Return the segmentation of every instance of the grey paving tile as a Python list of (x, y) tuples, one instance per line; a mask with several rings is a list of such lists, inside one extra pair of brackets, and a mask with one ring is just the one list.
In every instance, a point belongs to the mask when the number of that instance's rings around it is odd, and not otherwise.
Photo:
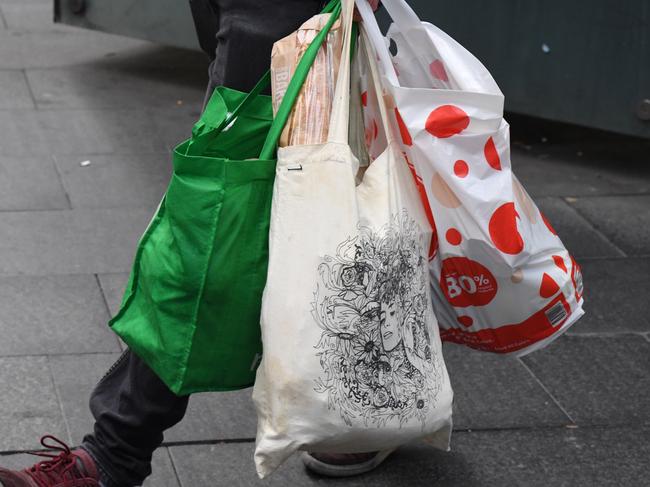
[(585, 285), (585, 303), (586, 315), (575, 325), (567, 332), (571, 334), (603, 332), (650, 332), (650, 303), (647, 298), (650, 290), (650, 258), (624, 258), (623, 259), (586, 261), (581, 264)]
[(158, 152), (167, 150), (166, 141), (160, 137), (150, 115), (142, 110), (42, 110), (36, 111), (14, 110), (0, 111), (0, 154), (25, 155), (126, 153)]
[(92, 391), (97, 383), (109, 369), (112, 364), (120, 357), (119, 353), (102, 354), (64, 355), (49, 357), (49, 365), (60, 400), (62, 411), (70, 433), (72, 444), (80, 444), (84, 436), (92, 431), (93, 419), (89, 409), (89, 399)]
[(113, 57), (119, 55), (132, 56), (131, 49), (140, 49), (144, 51), (151, 48), (147, 42), (78, 29), (57, 29), (52, 31), (46, 30), (40, 30), (29, 32), (18, 30), (10, 30), (0, 31), (0, 69), (15, 69), (71, 66), (86, 63), (91, 63), (107, 56)]
[(577, 210), (614, 243), (629, 255), (650, 255), (650, 195), (640, 195), (638, 196), (617, 196), (586, 198), (579, 198), (571, 203)]
[(53, 29), (39, 29), (27, 32), (7, 30), (0, 31), (0, 69), (11, 69), (46, 68), (87, 65), (103, 66), (113, 66), (184, 67), (207, 66), (206, 56), (202, 52), (162, 47), (145, 41), (83, 29), (62, 27)]
[[(19, 70), (0, 70), (0, 85), (2, 88), (0, 91), (0, 109), (31, 109), (35, 107), (34, 102), (30, 94), (29, 87), (26, 80), (24, 72)], [(0, 28), (1, 30), (2, 20), (0, 17)]]
[(33, 275), (64, 274), (84, 274), (122, 272), (128, 272), (140, 237), (154, 213), (155, 208), (121, 208), (117, 209), (17, 212), (0, 212), (0, 275), (28, 274)]
[[(155, 154), (144, 154), (82, 155), (78, 156), (66, 155), (55, 156), (55, 160), (73, 208), (153, 207), (158, 205), (167, 187), (171, 173), (171, 154), (167, 152)], [(82, 166), (82, 161), (91, 161), (88, 165)]]
[(111, 274), (102, 274), (98, 276), (102, 290), (106, 299), (111, 315), (114, 316), (119, 311), (125, 287), (128, 281), (129, 273), (113, 273)]
[[(143, 487), (180, 487), (168, 452), (166, 448), (161, 448), (154, 452), (152, 464), (153, 474), (144, 482)], [(23, 469), (41, 460), (41, 458), (26, 454), (14, 454), (12, 455), (4, 455), (0, 456), (0, 466), (13, 469)]]
[[(172, 442), (250, 438), (255, 437), (256, 427), (256, 415), (250, 398), (251, 389), (243, 391), (192, 395), (186, 415), (180, 423), (165, 433), (165, 441)], [(73, 443), (79, 443), (85, 434), (92, 430), (93, 420), (88, 407), (89, 397), (96, 384), (104, 375), (120, 354), (55, 355), (48, 359), (61, 401), (63, 413), (68, 425)]]
[(616, 337), (589, 337), (569, 335), (563, 337), (552, 346), (524, 357), (523, 360), (578, 424), (639, 425), (643, 424), (650, 425), (650, 359), (650, 343), (637, 336), (624, 335)]
[(93, 275), (70, 275), (68, 276), (22, 276), (0, 277), (0, 308), (3, 312), (0, 322), (0, 334), (3, 338), (0, 342), (0, 355), (54, 354), (75, 352), (80, 353), (119, 351), (117, 341), (106, 325), (108, 317), (99, 287)]
[(463, 346), (445, 344), (444, 355), (454, 392), (454, 427), (458, 429), (480, 429), (529, 427), (538, 427), (548, 425), (563, 425), (570, 423), (570, 419), (566, 416), (523, 365), (516, 358), (475, 351)]
[[(630, 142), (631, 150), (612, 154), (604, 154), (600, 151), (579, 157), (574, 150), (569, 152), (566, 146), (550, 149), (541, 153), (537, 151), (526, 151), (516, 146), (512, 148), (512, 169), (533, 198), (544, 196), (575, 196), (573, 197), (613, 194), (633, 194), (650, 192), (650, 167), (643, 163), (648, 147), (644, 144)], [(591, 143), (587, 147), (593, 147)]]
[(165, 434), (165, 440), (170, 442), (181, 441), (236, 439), (254, 438), (256, 434), (256, 425), (257, 419), (251, 398), (252, 388), (239, 391), (195, 394), (191, 396), (187, 415), (183, 420)]
[(616, 257), (621, 256), (621, 252), (612, 244), (594, 230), (585, 219), (578, 214), (565, 202), (561, 198), (547, 197), (536, 199), (536, 203), (555, 229), (569, 251), (579, 262), (581, 258), (604, 257)]
[(52, 156), (34, 156), (0, 155), (0, 211), (13, 210), (29, 210), (64, 209), (69, 208), (69, 203), (53, 162)]
[(142, 68), (135, 66), (125, 66), (120, 69), (96, 66), (89, 68), (41, 69), (31, 69), (27, 71), (27, 76), (38, 106), (42, 108), (124, 108), (157, 107), (173, 109), (188, 106), (200, 110), (202, 104), (207, 76), (203, 66), (198, 66), (193, 69), (183, 68)]
[[(406, 446), (399, 450), (378, 469), (366, 475), (344, 479), (325, 479), (306, 472), (296, 455), (271, 476), (263, 481), (257, 479), (253, 469), (253, 443), (173, 447), (170, 451), (182, 484), (194, 486), (222, 486), (245, 487), (260, 485), (276, 486), (297, 485), (304, 486), (336, 484), (352, 487), (389, 487), (398, 486), (429, 487), (433, 485), (443, 487), (499, 487), (524, 486), (528, 487), (629, 486), (643, 485), (650, 471), (646, 458), (650, 452), (650, 433), (648, 429), (559, 429), (544, 430), (512, 430), (485, 432), (457, 433), (452, 440), (452, 452), (446, 453), (434, 449), (422, 443)], [(218, 468), (205, 468), (205, 465), (218, 465)]]
[(189, 137), (193, 126), (200, 116), (200, 105), (195, 106), (190, 106), (177, 110), (159, 110), (149, 109), (151, 116), (154, 121), (157, 132), (166, 145), (169, 150), (172, 150), (175, 146)]
[(0, 2), (1, 8), (7, 23), (8, 28), (14, 31), (31, 32), (38, 30), (59, 30), (64, 31), (72, 28), (60, 24), (56, 24), (52, 21), (54, 16), (53, 9), (53, 3), (49, 2), (31, 2), (27, 1), (22, 3), (6, 3)]
[[(68, 436), (47, 362), (47, 357), (0, 357), (0, 383), (2, 390), (0, 397), (0, 451), (11, 451), (35, 448), (39, 447), (38, 440), (46, 431), (68, 441)], [(2, 310), (8, 309), (3, 305)]]
[(154, 452), (152, 464), (152, 475), (143, 482), (143, 487), (181, 487), (176, 475), (170, 455), (167, 448), (160, 448)]

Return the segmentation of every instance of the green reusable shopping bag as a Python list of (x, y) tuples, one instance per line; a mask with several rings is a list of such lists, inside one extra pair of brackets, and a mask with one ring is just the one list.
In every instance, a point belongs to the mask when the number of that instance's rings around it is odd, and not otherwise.
[(268, 234), (277, 142), (319, 48), (340, 12), (340, 0), (333, 0), (324, 11), (333, 13), (330, 20), (305, 52), (290, 83), (274, 121), (270, 97), (260, 94), (270, 81), (270, 74), (266, 74), (248, 95), (225, 87), (218, 87), (192, 132), (192, 137), (176, 147), (173, 156), (173, 174), (167, 190), (153, 219), (140, 240), (120, 311), (109, 323), (112, 328), (136, 354), (146, 362), (174, 393), (181, 395), (204, 391), (232, 390), (252, 386), (262, 351), (259, 322), (261, 299), (266, 279), (268, 259)]

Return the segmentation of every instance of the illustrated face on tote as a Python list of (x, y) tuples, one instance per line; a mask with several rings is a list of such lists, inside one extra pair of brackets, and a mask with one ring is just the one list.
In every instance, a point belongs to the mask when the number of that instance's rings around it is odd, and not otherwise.
[(401, 322), (395, 301), (388, 303), (382, 303), (381, 307), (380, 324), (380, 332), (384, 350), (388, 352), (394, 350), (401, 341), (400, 328), (401, 330)]

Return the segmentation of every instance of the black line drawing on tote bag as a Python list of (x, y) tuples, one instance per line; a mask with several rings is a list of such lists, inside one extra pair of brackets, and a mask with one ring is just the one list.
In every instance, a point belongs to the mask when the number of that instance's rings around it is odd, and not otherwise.
[(316, 347), (323, 373), (316, 381), (315, 391), (328, 395), (329, 409), (337, 409), (348, 426), (362, 421), (364, 425), (384, 426), (389, 421), (398, 420), (400, 427), (412, 420), (419, 420), (424, 426), (428, 411), (435, 405), (443, 377), (441, 357), (432, 349), (430, 325), (434, 323), (430, 297), (426, 254), (427, 242), (418, 224), (405, 211), (393, 217), (391, 223), (376, 232), (367, 227), (359, 226), (359, 234), (340, 243), (334, 256), (325, 256), (319, 267), (319, 283), (314, 294), (312, 315), (323, 331)]

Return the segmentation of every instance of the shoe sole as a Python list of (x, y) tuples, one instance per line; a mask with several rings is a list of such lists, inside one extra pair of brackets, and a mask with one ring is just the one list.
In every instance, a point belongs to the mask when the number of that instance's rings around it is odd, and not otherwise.
[(375, 469), (389, 457), (393, 453), (395, 449), (391, 449), (381, 451), (371, 459), (362, 463), (346, 465), (338, 465), (323, 462), (315, 458), (307, 452), (301, 453), (301, 458), (305, 466), (311, 471), (317, 474), (328, 477), (350, 477), (366, 473)]

